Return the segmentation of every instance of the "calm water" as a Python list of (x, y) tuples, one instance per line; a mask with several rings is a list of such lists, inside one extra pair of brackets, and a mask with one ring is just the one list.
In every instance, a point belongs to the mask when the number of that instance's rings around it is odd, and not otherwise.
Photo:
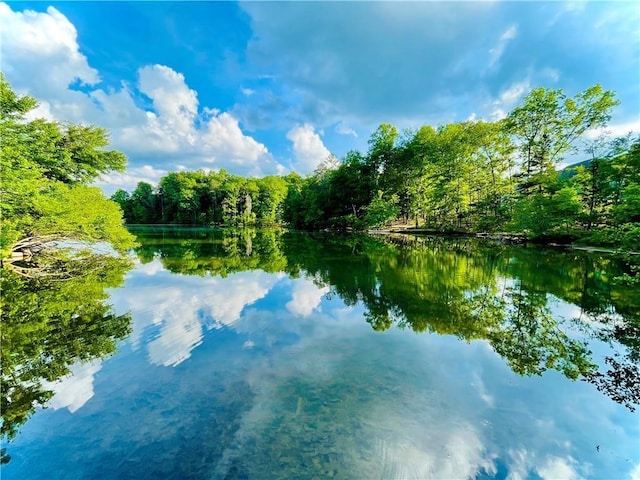
[(2, 479), (78, 479), (151, 478), (200, 479), (341, 478), (347, 479), (436, 478), (600, 478), (605, 479), (640, 478), (638, 386), (640, 292), (618, 280), (629, 267), (607, 255), (498, 245), (465, 239), (316, 235), (253, 231), (230, 233), (190, 229), (138, 229), (139, 243), (132, 266), (108, 260), (80, 279), (36, 286), (12, 277), (2, 278), (6, 317), (3, 327), (3, 447), (11, 460), (2, 467)]

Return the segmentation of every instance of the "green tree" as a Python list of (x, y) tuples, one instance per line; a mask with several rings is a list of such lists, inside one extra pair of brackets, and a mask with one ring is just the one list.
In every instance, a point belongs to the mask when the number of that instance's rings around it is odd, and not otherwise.
[(154, 191), (153, 186), (145, 182), (139, 182), (136, 188), (132, 193), (129, 200), (128, 210), (129, 216), (125, 213), (125, 217), (129, 223), (139, 223), (144, 224), (149, 223), (153, 223), (158, 220), (157, 209), (157, 197)]
[(283, 203), (287, 195), (288, 189), (286, 180), (280, 177), (272, 176), (268, 176), (257, 180), (258, 192), (258, 205), (256, 210), (256, 214), (259, 222), (263, 225), (274, 225), (282, 222), (282, 213)]
[(546, 179), (549, 174), (554, 172), (555, 165), (562, 159), (564, 154), (575, 149), (574, 143), (586, 130), (604, 126), (610, 118), (611, 109), (618, 104), (613, 91), (606, 91), (599, 85), (595, 85), (571, 98), (567, 97), (560, 89), (555, 90), (542, 88), (536, 88), (529, 93), (522, 104), (514, 109), (507, 117), (505, 127), (514, 138), (518, 149), (521, 162), (520, 189), (525, 194), (535, 191), (541, 194), (545, 189)]
[(384, 198), (382, 190), (378, 190), (378, 193), (366, 208), (366, 214), (364, 218), (364, 221), (367, 226), (372, 226), (374, 227), (383, 226), (397, 217), (399, 211), (397, 207), (397, 196), (394, 195), (389, 199)]
[(88, 187), (87, 183), (102, 173), (124, 169), (125, 157), (119, 152), (103, 150), (108, 143), (107, 132), (97, 127), (84, 127), (41, 120), (26, 121), (25, 115), (37, 105), (34, 99), (16, 95), (2, 75), (0, 79), (0, 163), (3, 179), (0, 189), (0, 205), (2, 212), (0, 243), (2, 257), (11, 256), (3, 261), (4, 265), (17, 267), (16, 261), (32, 260), (32, 254), (52, 246), (55, 240), (109, 241), (116, 249), (123, 250), (133, 245), (133, 237), (123, 228), (122, 213), (117, 204), (108, 200), (95, 188)]
[(119, 205), (123, 213), (125, 221), (131, 219), (131, 202), (129, 193), (123, 189), (119, 188), (110, 198), (110, 199)]

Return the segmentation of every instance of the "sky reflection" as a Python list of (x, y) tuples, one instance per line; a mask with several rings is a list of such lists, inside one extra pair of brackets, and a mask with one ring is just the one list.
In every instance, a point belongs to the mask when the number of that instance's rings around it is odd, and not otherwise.
[[(303, 273), (297, 278), (255, 269), (225, 276), (172, 274), (156, 259), (129, 272), (124, 286), (110, 292), (116, 314), (132, 312), (133, 330), (114, 358), (73, 366), (71, 375), (52, 385), (55, 394), (47, 409), (36, 414), (12, 444), (13, 461), (3, 468), (3, 478), (118, 478), (124, 476), (194, 478), (493, 478), (521, 479), (640, 478), (639, 414), (630, 412), (583, 381), (570, 381), (556, 370), (532, 377), (516, 375), (486, 340), (461, 341), (453, 336), (394, 328), (376, 333), (365, 320), (362, 303), (348, 305), (324, 283)], [(555, 298), (553, 311), (571, 316), (576, 307)]]

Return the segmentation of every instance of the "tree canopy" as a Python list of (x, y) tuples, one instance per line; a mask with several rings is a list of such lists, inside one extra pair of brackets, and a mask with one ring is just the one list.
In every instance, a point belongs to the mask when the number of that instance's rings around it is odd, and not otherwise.
[[(412, 225), (439, 231), (482, 232), (514, 232), (534, 238), (583, 238), (588, 242), (620, 246), (627, 249), (640, 248), (640, 189), (638, 157), (640, 138), (624, 137), (590, 141), (586, 133), (605, 127), (612, 110), (618, 103), (613, 92), (596, 85), (572, 97), (557, 89), (535, 88), (502, 121), (467, 121), (400, 132), (392, 124), (382, 124), (370, 136), (367, 152), (350, 151), (338, 162), (327, 162), (306, 178), (291, 174), (284, 177), (244, 178), (224, 172), (180, 172), (167, 174), (156, 187), (142, 183), (130, 194), (121, 190), (112, 197), (123, 209), (128, 223), (162, 223), (239, 226), (284, 224), (297, 229), (359, 230), (395, 224)], [(570, 174), (558, 170), (569, 154), (582, 154), (590, 159)]]
[(0, 74), (0, 166), (3, 181), (0, 185), (0, 207), (2, 211), (0, 238), (0, 248), (4, 265), (12, 263), (12, 254), (21, 254), (17, 257), (30, 262), (32, 253), (51, 245), (54, 241), (72, 240), (92, 242), (99, 241), (109, 242), (120, 251), (133, 245), (133, 238), (123, 226), (122, 213), (117, 204), (105, 198), (99, 188), (88, 185), (101, 174), (111, 171), (124, 171), (127, 158), (120, 152), (106, 149), (109, 143), (107, 132), (100, 127), (48, 121), (43, 119), (28, 120), (28, 114), (38, 105), (34, 97), (17, 95)]

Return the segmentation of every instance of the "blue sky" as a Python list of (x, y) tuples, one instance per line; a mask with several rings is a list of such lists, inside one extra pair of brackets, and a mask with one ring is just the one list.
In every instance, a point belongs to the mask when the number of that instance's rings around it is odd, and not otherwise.
[(596, 83), (615, 91), (622, 103), (615, 111), (609, 127), (615, 135), (640, 130), (640, 8), (630, 2), (178, 2), (12, 2), (0, 5), (1, 44), (0, 66), (16, 90), (36, 96), (42, 102), (36, 114), (52, 119), (99, 124), (110, 130), (113, 146), (129, 155), (127, 174), (106, 176), (100, 184), (109, 192), (119, 187), (133, 189), (137, 181), (156, 182), (164, 172), (182, 169), (226, 169), (234, 174), (259, 175), (296, 171), (306, 175), (331, 153), (341, 158), (349, 149), (366, 150), (368, 137), (380, 123), (389, 122), (401, 129), (472, 119), (500, 119), (535, 86), (561, 88), (571, 96)]

